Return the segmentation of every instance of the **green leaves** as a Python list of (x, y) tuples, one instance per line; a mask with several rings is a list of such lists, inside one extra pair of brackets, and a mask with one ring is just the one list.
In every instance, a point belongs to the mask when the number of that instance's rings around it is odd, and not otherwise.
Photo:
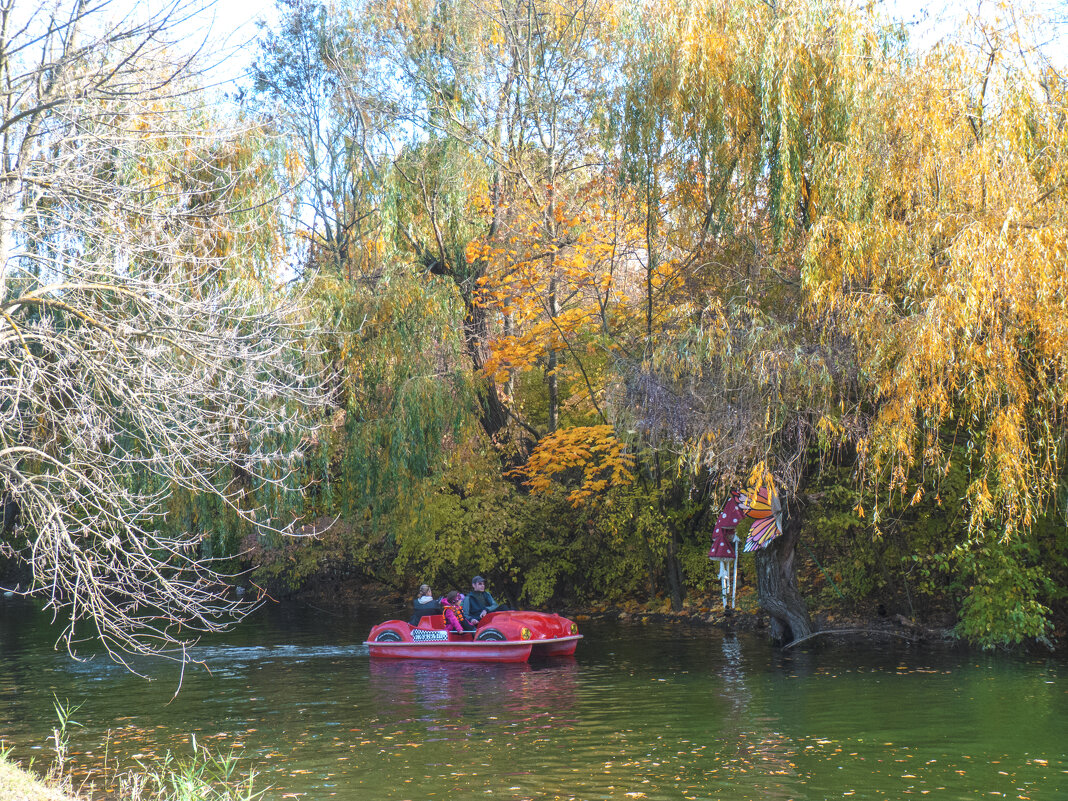
[(401, 267), (368, 284), (344, 281), (329, 275), (320, 276), (313, 286), (326, 331), (324, 349), (335, 370), (338, 413), (328, 447), (331, 456), (341, 512), (356, 517), (368, 514), (373, 518), (392, 509), (418, 481), (432, 475), (443, 463), (449, 444), (459, 440), (475, 406), (474, 385), (462, 366), (461, 309), (447, 282), (427, 280)]
[(1056, 589), (1048, 566), (1035, 562), (1040, 552), (1029, 543), (1000, 541), (993, 543), (973, 543), (964, 548), (961, 567), (970, 586), (961, 606), (961, 616), (956, 628), (958, 634), (987, 648), (999, 645), (1016, 645), (1027, 639), (1045, 639), (1051, 630), (1050, 609), (1042, 600), (1054, 596)]

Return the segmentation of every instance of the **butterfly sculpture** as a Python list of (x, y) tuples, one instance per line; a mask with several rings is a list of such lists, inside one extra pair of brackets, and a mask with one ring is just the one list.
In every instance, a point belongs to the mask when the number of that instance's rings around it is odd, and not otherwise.
[(747, 489), (740, 497), (740, 505), (744, 510), (745, 516), (753, 520), (744, 548), (745, 553), (763, 549), (782, 533), (782, 515), (781, 504), (775, 489), (773, 477), (766, 469), (762, 462), (751, 471)]

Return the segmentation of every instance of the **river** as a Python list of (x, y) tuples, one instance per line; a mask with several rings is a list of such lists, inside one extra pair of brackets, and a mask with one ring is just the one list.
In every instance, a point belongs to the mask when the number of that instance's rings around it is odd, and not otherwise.
[(267, 798), (393, 799), (728, 799), (732, 801), (935, 798), (1068, 799), (1068, 665), (1063, 658), (982, 654), (891, 640), (775, 651), (759, 634), (728, 634), (711, 628), (589, 622), (575, 657), (517, 666), (371, 660), (361, 642), (379, 613), (344, 616), (308, 607), (264, 609), (232, 631), (198, 645), (194, 653), (208, 668), (187, 669), (180, 694), (171, 701), (180, 674), (174, 664), (135, 662), (153, 681), (136, 677), (99, 655), (80, 663), (51, 648), (57, 634), (47, 615), (26, 602), (0, 601), (0, 738), (18, 760), (49, 760), (54, 697), (76, 706), (70, 744), (77, 775), (102, 776), (105, 757), (128, 767), (162, 752), (189, 753), (193, 740), (256, 766)]

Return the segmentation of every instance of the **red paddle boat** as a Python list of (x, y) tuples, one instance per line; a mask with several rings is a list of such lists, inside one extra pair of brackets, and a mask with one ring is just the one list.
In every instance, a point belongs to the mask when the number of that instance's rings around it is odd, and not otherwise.
[(525, 662), (531, 657), (568, 656), (574, 654), (580, 635), (576, 623), (559, 615), (527, 611), (500, 611), (487, 614), (480, 620), (475, 631), (459, 633), (446, 631), (444, 615), (425, 615), (416, 627), (398, 619), (377, 624), (369, 633), (366, 643), (372, 657), (497, 662)]

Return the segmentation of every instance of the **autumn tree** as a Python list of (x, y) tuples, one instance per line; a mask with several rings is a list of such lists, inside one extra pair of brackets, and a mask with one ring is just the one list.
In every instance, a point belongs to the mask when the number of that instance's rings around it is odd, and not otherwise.
[[(1045, 61), (1017, 17), (989, 19), (922, 58), (873, 69), (857, 93), (856, 111), (846, 142), (826, 160), (822, 212), (805, 252), (804, 281), (823, 327), (855, 348), (870, 417), (856, 442), (864, 479), (876, 495), (865, 513), (878, 533), (894, 503), (917, 504), (933, 492), (937, 505), (959, 506), (964, 520), (953, 558), (970, 590), (964, 602), (961, 632), (986, 644), (1046, 635), (1051, 594), (1032, 531), (1056, 504), (1064, 479), (1066, 383), (1065, 301), (1068, 296), (1068, 196), (1065, 185), (1068, 145), (1065, 80)], [(950, 490), (954, 470), (966, 475), (963, 496)]]
[(243, 132), (232, 133), (199, 106), (192, 57), (179, 57), (168, 26), (195, 8), (176, 4), (154, 14), (117, 16), (105, 5), (59, 2), (46, 9), (6, 3), (0, 11), (2, 170), (0, 174), (0, 243), (3, 249), (0, 460), (6, 508), (18, 510), (4, 536), (4, 553), (30, 568), (33, 593), (66, 618), (65, 642), (73, 651), (87, 621), (116, 660), (132, 653), (171, 653), (201, 632), (216, 630), (250, 608), (229, 596), (220, 561), (203, 556), (201, 530), (175, 530), (160, 519), (173, 492), (214, 495), (256, 527), (280, 531), (288, 522), (240, 504), (239, 489), (219, 478), (236, 462), (249, 483), (282, 486), (297, 454), (284, 436), (305, 426), (300, 404), (315, 402), (314, 356), (302, 345), (305, 324), (281, 295), (270, 290), (272, 234), (249, 209), (272, 210), (270, 186), (250, 177), (259, 160), (244, 149)]
[(268, 120), (299, 176), (293, 191), (301, 209), (287, 222), (301, 254), (299, 277), (320, 328), (317, 344), (330, 366), (331, 417), (302, 466), (305, 482), (304, 509), (322, 523), (338, 521), (313, 542), (262, 542), (262, 575), (276, 586), (323, 580), (334, 574), (360, 575), (388, 583), (394, 580), (393, 559), (404, 559), (404, 545), (434, 537), (408, 518), (434, 499), (427, 487), (440, 487), (458, 449), (462, 449), (480, 404), (471, 370), (465, 306), (455, 278), (441, 272), (444, 263), (427, 220), (439, 227), (446, 248), (462, 248), (471, 226), (453, 211), (464, 208), (463, 182), (452, 181), (453, 161), (463, 156), (446, 141), (422, 141), (423, 129), (411, 123), (412, 82), (395, 68), (407, 58), (392, 49), (391, 27), (374, 3), (279, 3), (279, 24), (264, 33), (255, 72), (254, 108)]
[[(855, 59), (874, 41), (855, 16), (827, 4), (722, 4), (713, 2), (644, 9), (634, 22), (638, 32), (627, 112), (630, 167), (646, 211), (643, 222), (648, 253), (646, 355), (620, 371), (624, 396), (636, 411), (634, 426), (648, 438), (685, 444), (686, 458), (721, 488), (742, 485), (755, 463), (769, 462), (787, 502), (784, 535), (757, 556), (761, 604), (773, 617), (773, 635), (784, 640), (810, 633), (811, 622), (796, 584), (795, 558), (801, 499), (810, 469), (810, 455), (825, 410), (842, 405), (853, 410), (850, 355), (825, 345), (807, 315), (801, 283), (803, 249), (814, 218), (817, 168), (824, 153), (842, 139), (849, 116)], [(666, 111), (663, 122), (646, 113), (643, 103), (647, 95)]]
[(949, 43), (924, 59), (911, 54), (900, 33), (828, 5), (810, 4), (724, 8), (708, 3), (696, 14), (658, 15), (649, 30), (666, 31), (659, 70), (681, 69), (665, 83), (672, 192), (679, 192), (672, 239), (687, 252), (682, 269), (701, 314), (700, 326), (661, 341), (651, 369), (634, 371), (628, 396), (642, 409), (637, 424), (691, 443), (693, 460), (724, 482), (738, 483), (748, 465), (767, 459), (788, 494), (784, 535), (757, 558), (761, 601), (786, 636), (801, 636), (810, 626), (792, 576), (799, 507), (817, 453), (853, 460), (878, 503), (855, 511), (871, 520), (875, 537), (889, 503), (915, 503), (961, 465), (970, 477), (963, 503), (970, 522), (954, 557), (973, 587), (965, 602), (961, 631), (984, 642), (1044, 634), (1046, 614), (1032, 548), (1013, 547), (1046, 511), (1063, 476), (1063, 367), (1059, 356), (1064, 267), (1060, 244), (1063, 84), (1009, 20), (976, 31), (973, 49)]
[[(480, 294), (485, 280), (536, 263), (536, 302), (549, 322), (559, 317), (571, 291), (562, 275), (570, 268), (565, 252), (576, 233), (570, 221), (581, 215), (593, 174), (586, 163), (597, 163), (598, 98), (604, 98), (611, 75), (605, 45), (614, 14), (608, 5), (591, 1), (569, 6), (556, 3), (524, 2), (496, 7), (461, 4), (445, 7), (419, 3), (389, 5), (392, 35), (404, 43), (401, 73), (409, 80), (408, 110), (411, 123), (426, 132), (426, 141), (414, 144), (404, 173), (414, 198), (423, 200), (421, 213), (410, 215), (403, 231), (414, 253), (435, 272), (453, 277), (468, 308), (468, 338), (477, 369), (487, 368), (487, 432), (496, 433), (517, 410), (501, 402), (488, 350), (496, 332), (498, 307), (487, 305)], [(561, 346), (553, 336), (541, 355), (547, 398), (548, 431), (559, 425)], [(514, 316), (504, 312), (499, 321), (507, 337), (515, 326)], [(451, 222), (458, 214), (479, 225), (459, 231)]]

